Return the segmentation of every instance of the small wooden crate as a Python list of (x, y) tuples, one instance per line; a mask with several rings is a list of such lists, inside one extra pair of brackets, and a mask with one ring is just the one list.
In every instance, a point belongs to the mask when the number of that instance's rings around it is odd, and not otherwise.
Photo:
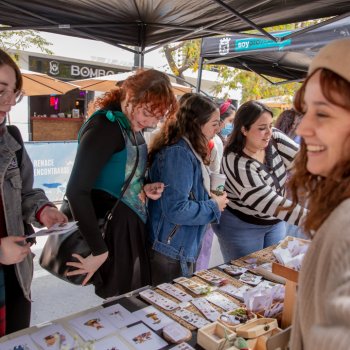
[(232, 346), (232, 342), (236, 337), (236, 333), (224, 326), (218, 322), (215, 322), (203, 327), (198, 330), (197, 339), (197, 343), (206, 350), (220, 350), (229, 349), (236, 350), (236, 348)]

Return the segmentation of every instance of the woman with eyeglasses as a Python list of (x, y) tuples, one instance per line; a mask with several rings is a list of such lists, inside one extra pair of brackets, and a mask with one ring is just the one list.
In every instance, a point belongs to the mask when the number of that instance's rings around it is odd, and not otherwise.
[[(164, 187), (162, 183), (144, 184), (147, 156), (147, 146), (141, 130), (155, 126), (158, 122), (174, 114), (177, 108), (177, 104), (168, 75), (153, 69), (148, 70), (140, 70), (121, 84), (97, 100), (95, 106), (97, 110), (82, 127), (79, 136), (79, 144), (75, 161), (67, 188), (67, 195), (75, 220), (93, 253), (85, 258), (76, 254), (72, 256), (78, 260), (67, 263), (76, 270), (67, 273), (71, 276), (84, 275), (83, 286), (91, 279), (95, 286), (95, 293), (101, 297), (106, 298), (125, 293), (150, 283), (150, 273), (145, 241), (145, 225), (146, 219), (145, 196), (155, 199), (160, 197)], [(104, 240), (98, 226), (98, 219), (103, 218), (119, 199), (121, 198)], [(131, 173), (136, 164), (136, 173)], [(126, 188), (124, 195), (121, 191)], [(128, 186), (130, 175), (132, 177)]]
[(33, 257), (30, 250), (30, 243), (26, 242), (24, 223), (29, 224), (43, 225), (49, 227), (56, 223), (65, 223), (67, 219), (47, 198), (42, 190), (33, 188), (33, 166), (25, 149), (18, 129), (13, 127), (9, 129), (6, 125), (7, 116), (13, 106), (22, 99), (22, 78), (20, 70), (8, 54), (0, 49), (0, 175), (1, 179), (0, 186), (0, 313), (0, 336), (28, 327), (30, 323), (31, 301), (30, 287), (33, 273)]

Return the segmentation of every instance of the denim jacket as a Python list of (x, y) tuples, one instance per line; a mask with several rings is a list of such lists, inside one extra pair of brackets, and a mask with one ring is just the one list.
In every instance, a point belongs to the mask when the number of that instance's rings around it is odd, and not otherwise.
[[(23, 221), (41, 227), (40, 223), (35, 219), (35, 214), (41, 207), (49, 202), (43, 190), (33, 188), (33, 165), (25, 149), (23, 149), (22, 158), (22, 164), (18, 165), (15, 152), (22, 147), (6, 130), (0, 138), (0, 189), (2, 196), (6, 226), (8, 236), (23, 236), (24, 232)], [(30, 288), (33, 272), (33, 254), (28, 254), (26, 258), (20, 263), (15, 265), (16, 274), (20, 285), (26, 298), (30, 300)]]
[(218, 222), (221, 213), (216, 202), (210, 198), (204, 187), (200, 162), (184, 140), (180, 139), (176, 144), (164, 148), (157, 153), (149, 172), (151, 182), (163, 182), (166, 186), (160, 199), (155, 201), (149, 200), (148, 204), (149, 216), (148, 228), (149, 228), (150, 241), (154, 250), (173, 259), (180, 260), (183, 274), (188, 276), (187, 262), (195, 263), (199, 252), (206, 227), (210, 222)]

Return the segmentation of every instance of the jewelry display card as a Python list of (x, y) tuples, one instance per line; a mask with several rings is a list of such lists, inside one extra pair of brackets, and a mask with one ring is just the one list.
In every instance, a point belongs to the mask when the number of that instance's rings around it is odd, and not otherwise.
[(143, 324), (138, 324), (121, 331), (120, 334), (132, 347), (133, 349), (140, 350), (157, 350), (162, 348), (168, 345), (168, 343), (160, 337), (145, 325)]
[(194, 298), (193, 297), (179, 288), (169, 283), (165, 283), (158, 285), (157, 288), (163, 291), (177, 299), (182, 302), (188, 302), (192, 300)]
[(191, 302), (207, 319), (213, 322), (215, 322), (220, 315), (220, 313), (204, 298), (195, 298), (197, 299), (193, 299)]
[(115, 305), (110, 306), (103, 309), (99, 311), (99, 313), (106, 317), (115, 327), (119, 329), (134, 323), (138, 322), (138, 320), (134, 317), (132, 313), (119, 304), (115, 304)]
[(72, 328), (78, 332), (78, 333), (85, 341), (90, 340), (95, 340), (100, 339), (116, 331), (115, 327), (111, 324), (107, 318), (98, 312), (92, 312), (84, 315), (80, 317), (70, 320), (69, 323)]
[(45, 350), (60, 350), (64, 345), (68, 348), (73, 348), (74, 344), (74, 339), (61, 325), (57, 324), (54, 324), (43, 327), (36, 332), (31, 335), (32, 340)]
[(177, 345), (176, 346), (171, 348), (170, 350), (196, 350), (193, 347), (186, 343), (182, 343)]
[(152, 306), (147, 306), (149, 307), (144, 308), (133, 313), (133, 316), (143, 322), (152, 329), (156, 331), (163, 328), (165, 326), (170, 323), (174, 322), (174, 321), (163, 313)]
[(248, 269), (245, 267), (238, 266), (234, 265), (230, 265), (224, 264), (225, 265), (218, 266), (222, 269), (227, 273), (230, 275), (235, 276), (240, 275), (246, 272)]
[(116, 336), (105, 339), (103, 339), (94, 343), (93, 348), (95, 350), (129, 350), (131, 349), (118, 338)]
[(241, 301), (245, 300), (244, 299), (244, 293), (245, 293), (251, 289), (253, 287), (247, 286), (235, 287), (235, 286), (228, 284), (219, 288), (220, 290), (221, 291)]
[(38, 350), (38, 348), (33, 342), (29, 336), (30, 335), (24, 335), (11, 340), (5, 342), (1, 344), (1, 349), (4, 350)]
[(220, 293), (216, 292), (214, 292), (204, 297), (208, 300), (208, 301), (217, 306), (221, 308), (226, 311), (230, 311), (235, 309), (239, 307), (239, 305), (230, 300), (226, 297)]
[(258, 285), (261, 281), (262, 280), (262, 276), (255, 275), (251, 273), (247, 272), (246, 272), (240, 276), (239, 280), (247, 284), (253, 285), (254, 286)]
[(140, 292), (140, 296), (151, 303), (155, 304), (165, 310), (170, 311), (174, 310), (180, 307), (178, 304), (160, 294), (153, 290), (149, 289)]
[(211, 291), (211, 287), (203, 283), (198, 282), (185, 277), (181, 277), (173, 280), (175, 281), (173, 282), (177, 283), (191, 291), (193, 293), (197, 295), (199, 295), (207, 293)]
[(194, 313), (185, 309), (179, 309), (174, 312), (174, 315), (176, 315), (176, 316), (187, 322), (193, 326), (197, 328), (200, 328), (210, 323), (210, 322), (205, 319), (205, 318)]
[(197, 276), (203, 279), (210, 284), (216, 286), (220, 286), (225, 284), (228, 282), (226, 278), (219, 276), (215, 274), (210, 271), (206, 270), (201, 270), (203, 271), (198, 271), (194, 273)]

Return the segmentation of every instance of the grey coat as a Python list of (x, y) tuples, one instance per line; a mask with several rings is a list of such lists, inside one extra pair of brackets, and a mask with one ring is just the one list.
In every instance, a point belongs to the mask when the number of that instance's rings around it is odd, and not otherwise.
[[(45, 195), (44, 191), (40, 189), (33, 189), (34, 176), (32, 163), (25, 149), (22, 152), (22, 163), (18, 168), (17, 160), (15, 152), (22, 147), (7, 131), (0, 137), (0, 186), (1, 196), (3, 203), (7, 232), (8, 236), (22, 236), (24, 233), (23, 221), (39, 227), (40, 223), (36, 220), (35, 215), (38, 210), (45, 204), (50, 203)], [(23, 261), (15, 266), (16, 275), (26, 298), (30, 300), (30, 289), (33, 273), (33, 254), (29, 254)]]

